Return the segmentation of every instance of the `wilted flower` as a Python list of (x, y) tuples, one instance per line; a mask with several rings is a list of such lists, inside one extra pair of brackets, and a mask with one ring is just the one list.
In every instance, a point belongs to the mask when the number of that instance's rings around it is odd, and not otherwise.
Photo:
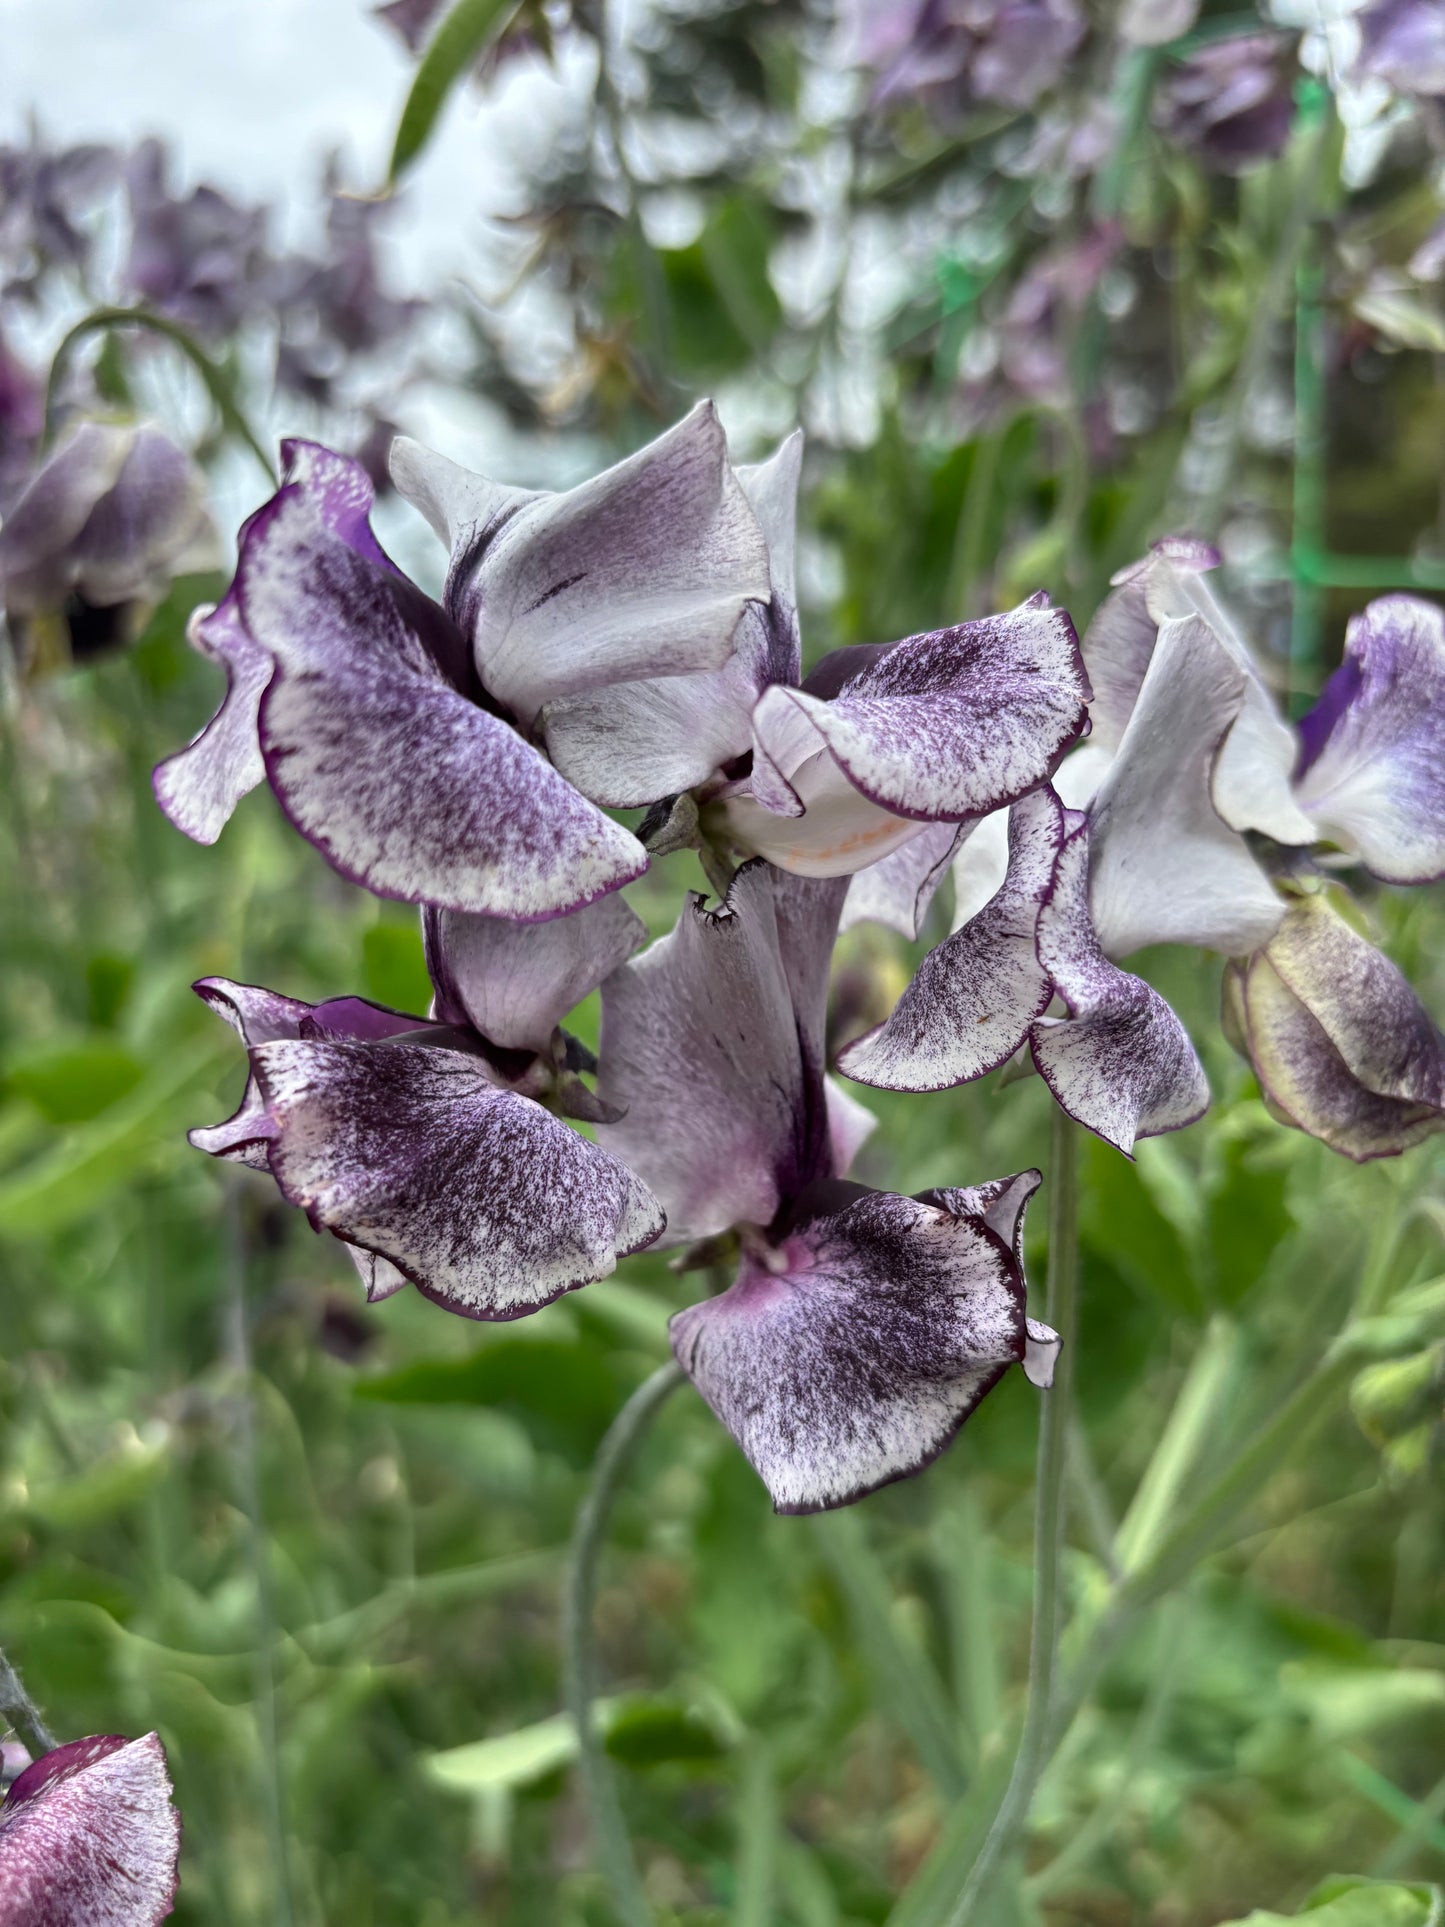
[(545, 703), (570, 691), (722, 662), (746, 600), (768, 596), (765, 541), (731, 472), (717, 416), (707, 404), (637, 455), (567, 494), (549, 495), (497, 485), (404, 442), (395, 460), (399, 484), (455, 546), (442, 604), (433, 603), (398, 571), (378, 545), (368, 519), (374, 489), (359, 464), (308, 443), (286, 443), (284, 486), (243, 528), (236, 579), (220, 605), (193, 618), (192, 641), (225, 665), (231, 683), (223, 708), (192, 745), (157, 769), (156, 795), (172, 822), (199, 841), (213, 842), (239, 799), (265, 776), (290, 819), (342, 873), (382, 895), (531, 922), (569, 912), (638, 876), (647, 864), (637, 840), (578, 793), (528, 740)]
[(1348, 922), (1325, 893), (1298, 895), (1271, 941), (1247, 959), (1226, 967), (1224, 1007), (1226, 1034), (1255, 1069), (1264, 1098), (1274, 1115), (1357, 1161), (1396, 1155), (1445, 1127), (1445, 1040), (1399, 969)]
[(36, 474), (0, 526), (0, 602), (12, 632), (32, 659), (52, 655), (52, 631), (68, 637), (68, 652), (78, 659), (132, 638), (148, 610), (176, 576), (208, 566), (214, 557), (214, 538), (206, 507), (206, 480), (194, 463), (157, 428), (88, 422), (77, 428)]
[(781, 1513), (813, 1512), (847, 1503), (932, 1461), (1011, 1364), (1021, 1363), (1038, 1384), (1050, 1382), (1057, 1335), (1026, 1318), (1020, 1235), (1025, 1204), (1040, 1180), (1034, 1171), (977, 1187), (898, 1197), (844, 1181), (844, 1173), (873, 1120), (824, 1076), (823, 1046), (828, 967), (845, 884), (793, 878), (757, 861), (739, 871), (720, 909), (691, 897), (675, 930), (605, 982), (599, 1094), (624, 1115), (597, 1135), (645, 1178), (668, 1211), (670, 1243), (701, 1239), (711, 1255), (735, 1245), (739, 1271), (730, 1289), (675, 1316), (671, 1336), (677, 1360), (747, 1454)]
[(1169, 138), (1195, 154), (1209, 167), (1234, 174), (1279, 154), (1285, 145), (1292, 121), (1293, 62), (1290, 41), (1274, 33), (1236, 35), (1204, 44), (1169, 71), (1158, 92), (1154, 119)]
[(586, 1054), (557, 1027), (562, 1017), (645, 941), (643, 926), (619, 896), (611, 896), (575, 914), (534, 927), (445, 911), (426, 914), (427, 955), (437, 996), (430, 1017), (399, 1013), (351, 996), (312, 1006), (257, 987), (206, 978), (194, 988), (239, 1034), (248, 1051), (249, 1075), (241, 1106), (227, 1122), (190, 1133), (195, 1148), (271, 1174), (285, 1197), (347, 1246), (373, 1299), (387, 1296), (409, 1281), (446, 1309), (479, 1319), (516, 1318), (613, 1271), (618, 1258), (653, 1242), (665, 1225), (658, 1203), (617, 1157), (572, 1130), (557, 1113), (595, 1120), (616, 1114), (580, 1080)]
[(153, 1732), (136, 1742), (114, 1735), (89, 1737), (55, 1748), (19, 1773), (0, 1804), (0, 1918), (10, 1927), (152, 1927), (174, 1911), (181, 1829), (161, 1741)]

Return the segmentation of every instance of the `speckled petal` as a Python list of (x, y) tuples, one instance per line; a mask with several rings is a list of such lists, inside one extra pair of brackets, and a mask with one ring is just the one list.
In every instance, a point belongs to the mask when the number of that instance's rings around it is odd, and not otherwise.
[(766, 1225), (811, 1180), (833, 1174), (823, 1081), (822, 1046), (827, 961), (843, 886), (799, 883), (754, 862), (738, 872), (723, 908), (709, 911), (701, 897), (691, 896), (674, 930), (612, 975), (604, 985), (598, 1093), (605, 1103), (626, 1109), (620, 1123), (598, 1128), (597, 1138), (645, 1178), (668, 1212), (669, 1241), (703, 1238), (742, 1224)]
[(518, 499), (515, 490), (486, 497), (475, 521), (452, 506), (453, 556), (444, 601), (470, 641), (483, 684), (526, 728), (555, 698), (616, 682), (721, 667), (731, 652), (734, 628), (748, 599), (769, 599), (767, 542), (727, 457), (726, 439), (711, 403), (700, 403), (681, 423), (603, 474), (564, 494)]
[(967, 826), (944, 823), (926, 826), (888, 856), (851, 876), (840, 928), (845, 930), (860, 922), (876, 922), (911, 940), (916, 939), (937, 889), (947, 873), (961, 837), (967, 835)]
[(1278, 924), (1282, 907), (1243, 839), (1222, 821), (1210, 796), (1210, 773), (1217, 748), (1239, 713), (1246, 677), (1210, 626), (1198, 617), (1166, 620), (1114, 761), (1090, 805), (1093, 852), (1091, 911), (1100, 943), (1109, 957), (1122, 957), (1149, 943), (1179, 942), (1241, 955), (1267, 940)]
[(1182, 1128), (1202, 1115), (1210, 1100), (1207, 1079), (1182, 1024), (1164, 999), (1147, 983), (1116, 968), (1104, 955), (1090, 921), (1088, 906), (1088, 828), (1080, 827), (1069, 836), (1058, 858), (1052, 892), (1038, 919), (1038, 957), (1068, 1012), (1067, 1017), (1041, 1016), (1029, 1036), (1035, 1063), (1063, 1110), (1128, 1155), (1136, 1139)]
[(152, 1927), (174, 1912), (181, 1830), (163, 1748), (156, 1733), (134, 1741), (111, 1735), (79, 1739), (43, 1755), (16, 1778), (0, 1806), (0, 1921), (7, 1927)]
[(306, 1211), (313, 1225), (378, 1253), (445, 1308), (479, 1319), (519, 1317), (614, 1270), (617, 1259), (652, 1242), (664, 1227), (662, 1213), (644, 1185), (612, 1155), (590, 1143), (533, 1101), (492, 1085), (481, 1060), (449, 1049), (394, 1043), (278, 1041), (253, 1050), (252, 1062), (275, 1132), (270, 1149), (271, 1168), (285, 1196)]
[(203, 606), (193, 614), (186, 633), (193, 648), (224, 668), (228, 686), (220, 710), (189, 745), (156, 766), (152, 786), (160, 808), (175, 827), (199, 843), (213, 845), (241, 799), (265, 779), (265, 770), (258, 738), (260, 700), (275, 668), (269, 654), (252, 640), (241, 623), (233, 600), (216, 607)]
[(1300, 729), (1304, 748), (1296, 795), (1323, 835), (1339, 843), (1382, 880), (1403, 884), (1431, 881), (1445, 875), (1445, 611), (1413, 595), (1394, 595), (1377, 599), (1349, 624), (1343, 661)]
[(831, 700), (797, 689), (772, 688), (762, 699), (754, 718), (758, 746), (792, 782), (798, 730), (789, 707), (809, 721), (822, 747), (863, 797), (891, 814), (920, 821), (959, 821), (994, 810), (1045, 782), (1085, 725), (1088, 686), (1070, 618), (1036, 598), (1010, 613), (911, 638), (878, 655)]
[(274, 657), (278, 669), (262, 700), (259, 732), (269, 780), (288, 816), (342, 874), (381, 895), (525, 921), (537, 921), (576, 909), (641, 874), (647, 861), (636, 839), (589, 804), (516, 732), (450, 686), (412, 615), (413, 598), (398, 592), (392, 572), (368, 561), (325, 527), (300, 493), (284, 489), (248, 527), (238, 581), (241, 615), (250, 634)]
[(1023, 1280), (1008, 1245), (978, 1217), (956, 1216), (941, 1206), (875, 1193), (798, 1227), (775, 1253), (747, 1257), (731, 1289), (675, 1316), (670, 1327), (674, 1354), (699, 1391), (741, 1447), (781, 1513), (808, 1513), (837, 1507), (920, 1470), (939, 1454), (1010, 1364), (1023, 1361), (1026, 1341)]
[(984, 908), (925, 958), (888, 1022), (842, 1051), (838, 1067), (848, 1076), (871, 1086), (917, 1091), (940, 1090), (978, 1078), (1005, 1062), (1028, 1037), (1031, 1024), (1047, 1007), (1053, 991), (1035, 945), (1039, 914), (1050, 890), (1064, 829), (1063, 810), (1047, 787), (1017, 802), (1011, 809), (1009, 866), (1003, 886)]
[(1274, 969), (1267, 950), (1231, 970), (1236, 1024), (1242, 1022), (1247, 1052), (1272, 1113), (1358, 1163), (1399, 1154), (1445, 1128), (1445, 1113), (1437, 1101), (1420, 1101), (1372, 1092), (1353, 1072), (1316, 1015)]
[(545, 1051), (557, 1024), (614, 970), (646, 943), (646, 927), (619, 895), (613, 894), (569, 916), (556, 918), (537, 926), (443, 910), (423, 910), (423, 928), (429, 970), (437, 990), (437, 1017), (444, 1023), (467, 1023), (492, 1043), (507, 1049)]

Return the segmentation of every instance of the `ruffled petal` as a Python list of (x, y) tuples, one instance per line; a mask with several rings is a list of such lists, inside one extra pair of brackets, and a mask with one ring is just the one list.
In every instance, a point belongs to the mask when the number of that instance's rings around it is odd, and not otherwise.
[(733, 631), (747, 601), (769, 599), (767, 543), (728, 460), (725, 436), (711, 403), (700, 403), (683, 421), (627, 460), (565, 494), (518, 499), (519, 492), (488, 490), (473, 521), (455, 503), (437, 502), (451, 524), (453, 556), (444, 602), (472, 643), (474, 659), (485, 687), (529, 730), (543, 707), (558, 697), (616, 682), (722, 667), (731, 651)]
[(507, 1049), (545, 1051), (560, 1021), (613, 971), (646, 943), (646, 926), (616, 893), (572, 914), (535, 926), (427, 907), (422, 914), (428, 968), (437, 991), (437, 1017), (444, 1023), (467, 1023), (491, 1043)]
[(767, 1225), (807, 1183), (833, 1174), (821, 1061), (828, 959), (843, 887), (789, 881), (759, 862), (738, 872), (722, 908), (709, 911), (700, 896), (691, 896), (675, 929), (605, 982), (598, 1095), (624, 1112), (620, 1122), (598, 1128), (597, 1138), (638, 1171), (664, 1204), (671, 1242), (704, 1238), (743, 1224)]
[(288, 816), (342, 874), (384, 896), (534, 922), (576, 909), (641, 874), (647, 860), (635, 838), (588, 803), (516, 732), (450, 686), (413, 614), (418, 596), (398, 594), (390, 571), (371, 564), (325, 527), (300, 494), (283, 490), (248, 528), (237, 585), (245, 627), (278, 665), (261, 703), (260, 734), (269, 780)]
[(1111, 752), (1118, 749), (1151, 661), (1161, 617), (1151, 607), (1151, 590), (1162, 565), (1169, 565), (1178, 573), (1199, 573), (1219, 567), (1219, 551), (1205, 543), (1182, 537), (1170, 537), (1154, 545), (1147, 557), (1114, 575), (1112, 590), (1099, 607), (1082, 640), (1082, 654), (1093, 692), (1090, 708), (1091, 742)]
[(1005, 1063), (1028, 1037), (1031, 1024), (1047, 1008), (1053, 990), (1035, 944), (1039, 915), (1049, 893), (1064, 832), (1063, 810), (1051, 790), (1045, 788), (1022, 799), (1010, 812), (1008, 869), (1003, 886), (984, 908), (925, 958), (887, 1023), (844, 1049), (838, 1067), (855, 1080), (883, 1088), (919, 1091), (945, 1089), (977, 1078)]
[(934, 896), (947, 871), (962, 837), (967, 835), (967, 827), (947, 823), (926, 826), (889, 855), (851, 876), (840, 927), (845, 930), (861, 922), (876, 922), (911, 940), (916, 939)]
[(479, 1319), (516, 1318), (611, 1272), (619, 1258), (652, 1242), (663, 1229), (663, 1214), (645, 1186), (612, 1155), (590, 1143), (530, 1099), (494, 1087), (481, 1060), (458, 1052), (397, 1042), (377, 1046), (347, 1042), (277, 1041), (257, 1048), (251, 1058), (275, 1131), (270, 1148), (270, 1166), (286, 1198), (306, 1211), (313, 1225), (379, 1254), (445, 1308)]
[[(874, 810), (902, 819), (958, 822), (995, 810), (1046, 781), (1086, 724), (1087, 682), (1070, 618), (1036, 598), (1009, 614), (911, 638), (878, 654), (830, 700), (804, 689), (772, 688), (761, 699), (754, 716), (755, 752), (791, 785), (806, 810), (813, 806), (799, 783), (821, 750)], [(831, 798), (832, 787), (811, 776), (816, 795)], [(813, 727), (811, 747), (798, 719)]]
[(0, 1918), (11, 1927), (153, 1927), (174, 1911), (181, 1832), (164, 1750), (155, 1732), (134, 1741), (111, 1735), (86, 1738), (58, 1747), (26, 1768), (12, 1784), (0, 1808)]
[(152, 783), (158, 805), (173, 825), (200, 844), (213, 845), (241, 799), (265, 779), (265, 769), (257, 734), (260, 701), (273, 672), (272, 657), (247, 634), (231, 599), (215, 608), (204, 606), (193, 614), (186, 633), (193, 648), (225, 669), (228, 687), (220, 709), (188, 746), (155, 766)]
[(1203, 1114), (1210, 1100), (1206, 1076), (1182, 1024), (1165, 1000), (1147, 983), (1118, 969), (1104, 957), (1088, 909), (1089, 830), (1081, 826), (1068, 837), (1057, 860), (1052, 891), (1038, 918), (1038, 958), (1068, 1012), (1067, 1018), (1040, 1016), (1031, 1027), (1030, 1042), (1035, 1063), (1062, 1109), (1084, 1126), (1129, 1155), (1136, 1139), (1185, 1127)]
[(1024, 1285), (1009, 1246), (981, 1220), (909, 1198), (875, 1193), (800, 1226), (776, 1252), (746, 1258), (736, 1282), (724, 1293), (674, 1316), (669, 1330), (678, 1362), (750, 1460), (781, 1514), (830, 1510), (920, 1470), (944, 1449), (985, 1394), (1025, 1354)]
[(1445, 875), (1445, 613), (1436, 605), (1410, 595), (1378, 598), (1348, 625), (1344, 658), (1315, 707), (1301, 724), (1303, 753), (1296, 797), (1323, 834), (1345, 847), (1381, 880), (1402, 884), (1429, 882)]
[(1241, 954), (1265, 942), (1278, 924), (1282, 907), (1241, 836), (1224, 824), (1210, 797), (1210, 774), (1216, 750), (1239, 713), (1246, 677), (1210, 626), (1197, 616), (1165, 622), (1119, 749), (1089, 809), (1093, 852), (1091, 909), (1100, 944), (1110, 957), (1121, 957), (1149, 943), (1176, 942)]

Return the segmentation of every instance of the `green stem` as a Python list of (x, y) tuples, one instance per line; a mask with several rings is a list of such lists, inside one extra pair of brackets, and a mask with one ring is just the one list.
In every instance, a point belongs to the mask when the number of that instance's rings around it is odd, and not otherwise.
[(53, 1750), (58, 1744), (7, 1657), (0, 1651), (0, 1715), (19, 1736), (34, 1760)]
[(1179, 1495), (1217, 1418), (1219, 1406), (1235, 1379), (1238, 1338), (1236, 1326), (1218, 1316), (1210, 1322), (1123, 1521), (1117, 1541), (1118, 1560), (1126, 1572), (1138, 1568), (1156, 1545), (1176, 1507)]
[(91, 334), (127, 327), (137, 327), (160, 336), (180, 349), (196, 368), (226, 427), (252, 451), (273, 486), (279, 481), (272, 463), (237, 402), (229, 379), (184, 328), (164, 317), (141, 307), (102, 307), (80, 319), (61, 340), (52, 359), (45, 401), (42, 447), (49, 447), (54, 437), (61, 379), (73, 349)]
[(1078, 1324), (1078, 1128), (1057, 1108), (1053, 1120), (1047, 1318), (1063, 1340), (1052, 1388), (1044, 1402), (1039, 1435), (1035, 1539), (1034, 1607), (1030, 1654), (1027, 1713), (1009, 1781), (955, 1908), (947, 1917), (947, 1927), (966, 1927), (975, 1920), (1028, 1814), (1039, 1778), (1049, 1757), (1060, 1618), (1059, 1582), (1066, 1520), (1067, 1447)]
[(598, 1564), (618, 1484), (641, 1438), (670, 1393), (684, 1381), (681, 1369), (671, 1360), (643, 1382), (618, 1413), (597, 1451), (591, 1484), (577, 1515), (570, 1547), (563, 1599), (564, 1698), (576, 1730), (584, 1788), (600, 1859), (625, 1927), (651, 1927), (652, 1915), (637, 1871), (618, 1792), (593, 1716), (598, 1674), (593, 1623)]

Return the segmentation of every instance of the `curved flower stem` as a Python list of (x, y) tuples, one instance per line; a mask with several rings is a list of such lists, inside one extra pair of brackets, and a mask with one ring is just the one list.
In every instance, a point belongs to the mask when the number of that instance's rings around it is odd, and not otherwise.
[(1059, 1581), (1066, 1515), (1067, 1446), (1078, 1322), (1077, 1166), (1079, 1128), (1058, 1108), (1053, 1118), (1047, 1318), (1063, 1339), (1052, 1389), (1044, 1399), (1039, 1435), (1035, 1535), (1034, 1608), (1031, 1638), (1027, 1711), (1011, 1775), (947, 1927), (965, 1927), (981, 1917), (978, 1912), (1027, 1815), (1040, 1774), (1049, 1759), (1060, 1616)]
[(680, 1367), (670, 1361), (645, 1380), (618, 1413), (597, 1451), (591, 1485), (578, 1512), (571, 1542), (563, 1596), (563, 1660), (565, 1705), (576, 1729), (587, 1806), (596, 1835), (598, 1854), (625, 1927), (651, 1927), (651, 1912), (641, 1886), (614, 1779), (593, 1718), (598, 1673), (592, 1630), (597, 1568), (616, 1489), (636, 1447), (663, 1402), (684, 1379)]
[(180, 349), (197, 370), (226, 427), (252, 451), (274, 488), (278, 480), (276, 470), (237, 402), (230, 380), (182, 326), (145, 308), (110, 306), (96, 309), (76, 323), (61, 340), (52, 359), (45, 398), (42, 446), (47, 448), (53, 439), (60, 381), (73, 349), (89, 335), (135, 326), (156, 334)]
[(7, 1657), (0, 1651), (0, 1716), (17, 1733), (35, 1760), (54, 1749), (58, 1744)]

